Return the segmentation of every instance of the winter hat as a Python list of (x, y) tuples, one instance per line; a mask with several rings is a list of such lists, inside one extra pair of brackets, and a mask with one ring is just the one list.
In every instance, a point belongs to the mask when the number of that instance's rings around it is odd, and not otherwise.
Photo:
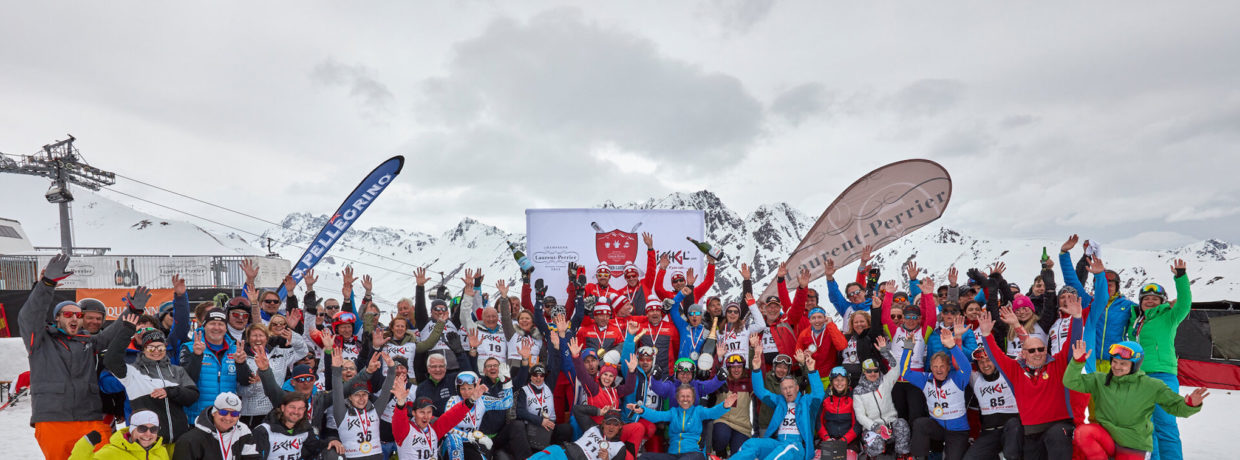
[(61, 311), (64, 307), (72, 305), (81, 307), (77, 302), (71, 301), (62, 301), (55, 306), (53, 312), (53, 317), (59, 317)]
[(1079, 295), (1077, 290), (1071, 286), (1064, 286), (1059, 290), (1058, 295), (1071, 294), (1075, 295)]
[(780, 298), (776, 295), (771, 295), (766, 298), (764, 303), (766, 304), (770, 304), (774, 303), (779, 304), (780, 302)]
[(738, 314), (743, 314), (743, 311), (738, 303), (733, 301), (728, 303), (724, 309), (726, 315), (727, 311), (735, 309)]
[(593, 309), (592, 314), (595, 315), (602, 313), (611, 314), (612, 310), (611, 306), (605, 302), (605, 298), (599, 298), (600, 303), (596, 304)]
[(631, 273), (635, 275), (640, 275), (639, 271), (637, 266), (631, 262), (627, 262), (624, 271), (625, 277)]
[(610, 266), (604, 262), (600, 262), (596, 270), (596, 274), (604, 274), (610, 276), (611, 272)]
[(236, 310), (243, 310), (248, 313), (251, 309), (252, 306), (249, 300), (245, 297), (237, 296), (229, 300), (227, 304), (226, 311), (230, 313), (231, 311)]
[(100, 301), (93, 298), (87, 298), (81, 300), (78, 304), (82, 311), (92, 311), (102, 313), (106, 315), (106, 306)]
[(162, 320), (164, 316), (173, 312), (174, 304), (171, 300), (161, 303), (158, 309), (157, 318)]
[(646, 303), (646, 311), (661, 311), (662, 302), (652, 297)]
[(153, 411), (147, 410), (142, 410), (133, 413), (130, 417), (128, 424), (131, 427), (147, 425), (154, 425), (158, 427), (160, 425), (159, 418)]
[(222, 392), (215, 399), (213, 407), (217, 410), (221, 410), (240, 411), (242, 408), (242, 399), (237, 395), (230, 392)]
[(530, 375), (546, 375), (546, 367), (543, 363), (539, 363), (532, 366), (529, 372)]
[(611, 411), (603, 416), (603, 420), (604, 424), (612, 424), (610, 423), (619, 424), (623, 424), (623, 421), (620, 415), (619, 411)]
[(393, 356), (392, 359), (395, 365), (403, 366), (407, 369), (409, 368), (408, 363), (408, 359), (404, 356)]
[(863, 370), (876, 370), (880, 369), (877, 363), (872, 359), (867, 359), (862, 362), (861, 366)]
[(700, 304), (694, 304), (689, 307), (687, 312), (689, 316), (702, 316), (705, 312), (705, 308)]
[(677, 272), (672, 275), (671, 281), (674, 283), (679, 281), (680, 282), (686, 281), (685, 275), (683, 273)]
[(1113, 282), (1119, 285), (1121, 280), (1118, 273), (1113, 270), (1108, 269), (1104, 272), (1106, 280), (1109, 282)]
[(811, 317), (816, 314), (826, 315), (826, 311), (824, 308), (820, 307), (814, 307), (814, 308), (810, 310), (808, 316)]
[(1013, 303), (1013, 312), (1022, 308), (1027, 308), (1033, 311), (1034, 307), (1032, 301), (1028, 297), (1021, 294), (1016, 294)]
[(218, 307), (212, 307), (207, 310), (205, 315), (205, 319), (203, 322), (204, 327), (208, 323), (212, 321), (219, 321), (227, 323), (227, 316), (225, 312)]
[(448, 311), (448, 306), (447, 302), (442, 299), (435, 299), (431, 301), (431, 308), (433, 312), (437, 307), (442, 311)]
[(152, 343), (167, 343), (167, 339), (163, 332), (158, 329), (153, 329), (142, 332), (137, 338), (135, 343), (139, 348), (143, 348)]
[(1009, 288), (1013, 288), (1017, 291), (1019, 292), (1020, 291), (1020, 287), (1017, 283), (1013, 282), (1008, 284)]
[(829, 378), (833, 379), (838, 376), (848, 378), (848, 371), (842, 366), (837, 366), (832, 368), (829, 374)]
[(605, 364), (599, 368), (599, 372), (600, 376), (602, 374), (609, 373), (614, 376), (618, 376), (619, 374), (618, 370), (615, 365), (609, 364)]
[(419, 410), (428, 407), (434, 407), (434, 401), (427, 397), (419, 397), (413, 402), (414, 410)]
[(346, 390), (346, 394), (350, 396), (359, 392), (364, 392), (369, 393), (369, 387), (366, 381), (358, 381), (352, 383)]
[(897, 292), (893, 294), (892, 299), (893, 297), (893, 302), (906, 301), (908, 300), (909, 296), (906, 292)]

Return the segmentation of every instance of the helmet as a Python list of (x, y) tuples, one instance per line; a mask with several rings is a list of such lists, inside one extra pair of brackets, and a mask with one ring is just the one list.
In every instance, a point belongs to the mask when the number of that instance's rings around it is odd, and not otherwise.
[(832, 368), (829, 374), (829, 378), (833, 379), (838, 376), (848, 378), (848, 372), (844, 367), (840, 366), (835, 366), (837, 367)]
[(332, 332), (335, 333), (338, 326), (344, 324), (352, 324), (356, 322), (356, 315), (350, 312), (340, 311), (335, 314), (332, 320)]
[(1138, 299), (1141, 300), (1148, 296), (1155, 296), (1160, 298), (1161, 302), (1167, 302), (1167, 294), (1165, 289), (1160, 285), (1156, 283), (1150, 283), (1142, 286)]
[(686, 358), (680, 358), (675, 361), (674, 366), (675, 371), (678, 372), (684, 371), (687, 372), (694, 372), (696, 369), (696, 365), (692, 359)]
[(1132, 341), (1123, 341), (1112, 345), (1107, 352), (1112, 355), (1112, 359), (1117, 358), (1128, 360), (1133, 362), (1134, 366), (1138, 365), (1143, 359), (1143, 347), (1136, 342)]
[(471, 371), (463, 371), (458, 373), (455, 380), (457, 386), (465, 384), (476, 384), (480, 381), (478, 374)]
[(728, 367), (737, 367), (735, 366), (744, 367), (745, 365), (745, 359), (743, 355), (739, 353), (731, 353), (726, 356), (725, 361), (725, 365)]

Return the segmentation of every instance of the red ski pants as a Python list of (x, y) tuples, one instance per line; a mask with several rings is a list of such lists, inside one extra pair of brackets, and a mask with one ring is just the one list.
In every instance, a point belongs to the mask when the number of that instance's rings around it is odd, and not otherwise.
[(1101, 426), (1097, 424), (1084, 424), (1076, 427), (1073, 442), (1078, 451), (1088, 460), (1106, 460), (1112, 456), (1117, 460), (1141, 460), (1145, 458), (1146, 452), (1117, 446), (1108, 432)]

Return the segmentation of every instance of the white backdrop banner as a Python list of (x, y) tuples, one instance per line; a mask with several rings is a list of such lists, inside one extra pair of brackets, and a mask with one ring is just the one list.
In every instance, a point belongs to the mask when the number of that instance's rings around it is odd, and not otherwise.
[[(627, 263), (632, 262), (640, 269), (643, 278), (650, 267), (646, 267), (646, 249), (641, 237), (642, 232), (652, 233), (656, 250), (661, 254), (668, 253), (671, 259), (668, 274), (693, 268), (700, 282), (704, 273), (705, 257), (686, 237), (702, 240), (705, 233), (704, 212), (700, 210), (629, 210), (607, 209), (527, 209), (527, 255), (536, 267), (532, 279), (542, 278), (548, 287), (548, 294), (555, 296), (562, 306), (566, 302), (567, 265), (574, 262), (585, 267), (589, 282), (595, 282), (594, 273), (599, 263), (607, 263), (613, 274), (610, 281), (613, 288), (621, 288), (625, 283), (622, 274)], [(671, 289), (669, 275), (660, 281), (665, 289)]]

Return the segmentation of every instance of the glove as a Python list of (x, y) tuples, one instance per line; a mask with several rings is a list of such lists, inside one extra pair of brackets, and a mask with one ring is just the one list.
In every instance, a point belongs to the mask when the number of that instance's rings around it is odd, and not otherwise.
[(975, 268), (970, 268), (967, 272), (968, 277), (976, 282), (978, 285), (983, 286), (987, 285), (987, 277), (981, 272)]
[(146, 305), (151, 297), (149, 291), (149, 289), (144, 286), (138, 286), (133, 293), (128, 296), (129, 308), (135, 312), (145, 312)]
[(51, 259), (44, 269), (42, 276), (56, 284), (74, 273), (67, 270), (67, 266), (71, 257), (62, 254), (58, 254)]
[(460, 354), (465, 352), (465, 351), (461, 343), (460, 336), (455, 332), (448, 332), (445, 339), (450, 350), (455, 354)]
[(92, 445), (98, 445), (102, 440), (101, 434), (97, 431), (92, 431), (85, 435), (85, 436)]
[(544, 282), (544, 280), (540, 278), (535, 281), (535, 288), (536, 294), (539, 299), (545, 298), (547, 289), (547, 287)]

